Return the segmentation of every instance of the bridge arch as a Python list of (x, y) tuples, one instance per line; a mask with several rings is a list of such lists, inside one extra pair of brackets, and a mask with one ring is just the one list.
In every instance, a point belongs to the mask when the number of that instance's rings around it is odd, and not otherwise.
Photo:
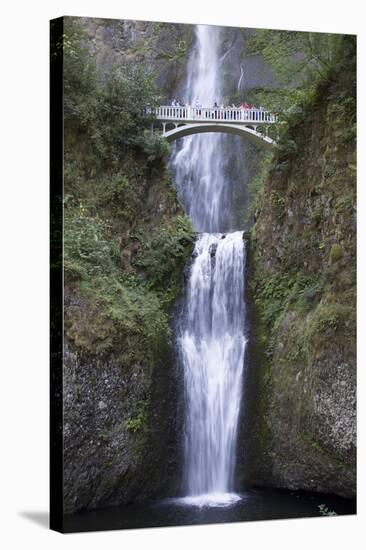
[(189, 123), (181, 125), (176, 128), (163, 132), (163, 136), (170, 142), (171, 142), (179, 138), (191, 135), (203, 133), (214, 132), (227, 133), (237, 135), (248, 139), (258, 146), (266, 148), (270, 148), (275, 145), (275, 141), (269, 137), (259, 132), (252, 127), (225, 123), (208, 123), (200, 122), (198, 123)]
[(171, 130), (176, 128), (177, 126), (177, 124), (173, 122), (167, 122), (163, 124), (165, 124), (165, 129), (163, 125), (163, 128), (165, 133)]

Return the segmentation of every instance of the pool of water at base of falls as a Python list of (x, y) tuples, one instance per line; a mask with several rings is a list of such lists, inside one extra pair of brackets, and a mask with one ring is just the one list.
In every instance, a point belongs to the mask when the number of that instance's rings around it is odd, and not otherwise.
[(185, 498), (163, 499), (139, 504), (135, 503), (122, 506), (64, 516), (64, 532), (75, 532), (174, 526), (208, 524), (250, 521), (315, 517), (320, 517), (319, 505), (324, 504), (330, 511), (334, 511), (339, 515), (348, 515), (356, 513), (356, 501), (332, 495), (327, 495), (319, 493), (273, 489), (252, 489), (238, 495), (224, 506), (219, 502), (215, 505), (202, 505), (202, 501), (190, 502)]

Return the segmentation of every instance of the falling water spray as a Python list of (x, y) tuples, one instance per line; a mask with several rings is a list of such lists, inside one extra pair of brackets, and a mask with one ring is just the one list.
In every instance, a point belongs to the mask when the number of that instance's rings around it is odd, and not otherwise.
[[(194, 251), (186, 298), (179, 326), (178, 344), (184, 371), (185, 411), (184, 432), (184, 501), (188, 504), (220, 506), (230, 504), (239, 498), (234, 491), (236, 444), (243, 386), (243, 374), (246, 342), (245, 333), (245, 304), (244, 297), (245, 251), (242, 231), (231, 232), (233, 207), (224, 174), (223, 136), (215, 133), (184, 138), (183, 145), (175, 151), (172, 161), (178, 193), (195, 229), (199, 232)], [(219, 53), (220, 45), (220, 28), (200, 25), (196, 27), (196, 41), (189, 61), (185, 95), (190, 104), (200, 103), (206, 107), (222, 100)]]

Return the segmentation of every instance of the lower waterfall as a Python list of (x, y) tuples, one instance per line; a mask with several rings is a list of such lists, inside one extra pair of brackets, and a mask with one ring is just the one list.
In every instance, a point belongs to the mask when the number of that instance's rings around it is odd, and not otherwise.
[(242, 231), (226, 234), (201, 234), (196, 242), (179, 340), (184, 371), (185, 407), (185, 439), (184, 443), (186, 503), (225, 505), (239, 498), (233, 492), (237, 431), (241, 400), (244, 357), (246, 342), (245, 334), (244, 287), (245, 251)]

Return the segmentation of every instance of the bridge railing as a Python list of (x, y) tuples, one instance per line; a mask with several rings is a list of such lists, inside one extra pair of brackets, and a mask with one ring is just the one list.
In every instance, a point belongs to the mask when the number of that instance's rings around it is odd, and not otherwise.
[(225, 121), (236, 122), (271, 123), (277, 122), (277, 118), (275, 114), (269, 112), (262, 109), (249, 109), (228, 107), (224, 108), (212, 108), (169, 106), (161, 106), (152, 110), (158, 120), (168, 121), (170, 120), (175, 121), (179, 120), (186, 121), (204, 121), (208, 122), (212, 121), (219, 122)]

